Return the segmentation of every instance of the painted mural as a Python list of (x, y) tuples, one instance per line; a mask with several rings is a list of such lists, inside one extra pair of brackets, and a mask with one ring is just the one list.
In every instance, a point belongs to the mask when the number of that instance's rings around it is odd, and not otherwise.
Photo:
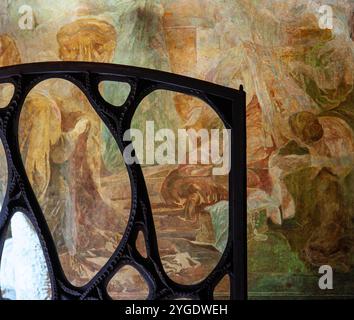
[[(34, 0), (7, 0), (0, 3), (0, 66), (39, 61), (93, 61), (135, 65), (182, 74), (236, 88), (243, 84), (247, 93), (247, 146), (248, 268), (249, 294), (251, 298), (304, 298), (353, 296), (354, 289), (354, 2), (350, 0), (326, 1), (289, 0), (197, 0), (47, 1), (40, 4)], [(36, 86), (27, 97), (20, 119), (20, 149), (26, 170), (51, 230), (65, 274), (72, 285), (81, 286), (87, 283), (107, 261), (121, 239), (129, 216), (130, 204), (130, 185), (121, 154), (112, 136), (80, 90), (65, 80), (50, 79)], [(197, 283), (206, 277), (220, 259), (228, 237), (228, 190), (227, 175), (216, 176), (211, 173), (212, 166), (199, 163), (190, 165), (158, 164), (143, 165), (143, 170), (152, 206), (161, 258), (166, 272), (176, 282), (186, 284)], [(146, 121), (154, 121), (158, 128), (214, 129), (223, 128), (223, 124), (209, 106), (195, 98), (166, 91), (156, 91), (143, 100), (133, 118), (132, 126), (145, 132)], [(111, 280), (108, 290), (113, 299), (146, 298), (149, 289), (137, 269), (126, 266)], [(107, 101), (120, 105), (127, 95), (127, 88), (117, 89), (112, 83), (101, 83), (100, 92)], [(318, 284), (321, 265), (330, 265), (334, 271), (334, 290), (321, 290)], [(332, 26), (322, 27), (319, 8), (327, 3), (333, 11)], [(215, 298), (227, 298), (229, 286), (227, 276), (214, 293)], [(1, 157), (1, 193), (3, 199), (6, 188), (5, 163)], [(12, 90), (0, 87), (0, 105), (5, 105)], [(142, 255), (147, 254), (142, 234), (138, 239), (137, 246)], [(24, 5), (31, 14), (25, 21), (19, 8)]]

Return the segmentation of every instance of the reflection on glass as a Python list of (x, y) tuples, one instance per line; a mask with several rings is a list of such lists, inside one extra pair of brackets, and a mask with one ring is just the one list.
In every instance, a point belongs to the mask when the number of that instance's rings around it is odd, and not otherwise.
[[(146, 182), (153, 213), (161, 259), (165, 270), (170, 278), (181, 284), (192, 284), (201, 281), (211, 272), (218, 262), (225, 248), (228, 236), (228, 174), (215, 175), (213, 169), (221, 165), (212, 162), (210, 158), (211, 148), (211, 129), (218, 130), (217, 143), (217, 152), (222, 156), (222, 142), (224, 126), (215, 112), (205, 102), (187, 95), (160, 90), (152, 93), (143, 100), (134, 115), (131, 127), (139, 129), (143, 132), (143, 138), (149, 140), (150, 124), (154, 124), (153, 136), (155, 140), (153, 144), (146, 142), (138, 157), (143, 167), (143, 173)], [(177, 156), (180, 149), (179, 130), (186, 130), (186, 163), (180, 163)], [(187, 140), (194, 137), (193, 132), (198, 133), (201, 129), (206, 131), (205, 139), (197, 137), (191, 149)], [(165, 148), (166, 162), (161, 162), (157, 157), (160, 148)], [(197, 160), (193, 163), (189, 159), (193, 151), (197, 151)], [(158, 141), (157, 137), (165, 129), (170, 132)], [(175, 154), (168, 158), (167, 153), (175, 148)], [(202, 154), (207, 156), (208, 163), (202, 163)], [(149, 163), (152, 153), (156, 157)], [(138, 144), (133, 140), (134, 147), (139, 148)], [(175, 136), (175, 140), (170, 140), (171, 136)]]
[(215, 300), (230, 300), (230, 279), (229, 275), (225, 275), (220, 281), (215, 288), (214, 291), (213, 295)]
[(105, 101), (115, 106), (122, 106), (126, 100), (129, 95), (131, 88), (129, 84), (125, 82), (110, 81), (106, 80), (99, 83), (99, 91)]
[(13, 97), (14, 91), (15, 89), (13, 84), (9, 83), (0, 83), (0, 108), (8, 107), (7, 106)]
[(130, 183), (118, 147), (109, 155), (122, 164), (111, 171), (106, 165), (102, 154), (109, 151), (101, 149), (105, 142), (101, 132), (106, 128), (82, 92), (67, 80), (51, 79), (38, 84), (27, 96), (21, 113), (19, 127), (19, 140), (22, 157), (28, 177), (42, 209), (54, 239), (64, 271), (69, 281), (76, 286), (81, 286), (87, 283), (111, 256), (123, 234), (128, 219), (130, 207)]
[(7, 184), (8, 178), (8, 173), (7, 162), (4, 147), (2, 142), (0, 139), (0, 208), (1, 208), (5, 197)]
[(0, 273), (0, 287), (1, 297), (5, 299), (16, 300), (47, 300), (51, 299), (51, 285), (47, 266), (41, 245), (35, 229), (29, 219), (22, 212), (16, 212), (11, 219), (11, 221), (6, 233), (4, 245), (1, 258)]
[(147, 284), (141, 274), (133, 267), (129, 265), (126, 265), (119, 270), (113, 277), (110, 281), (107, 288), (108, 293), (112, 299), (117, 300), (143, 300), (147, 298), (149, 293), (149, 289)]
[(138, 234), (136, 241), (136, 245), (137, 249), (141, 255), (145, 258), (147, 257), (146, 245), (144, 235), (142, 231), (139, 231)]

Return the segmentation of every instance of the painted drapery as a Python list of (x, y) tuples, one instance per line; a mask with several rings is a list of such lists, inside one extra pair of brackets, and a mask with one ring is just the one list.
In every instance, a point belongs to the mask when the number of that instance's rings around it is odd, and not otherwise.
[[(354, 136), (354, 37), (354, 3), (349, 0), (329, 2), (334, 12), (333, 29), (320, 29), (318, 8), (327, 1), (229, 0), (83, 1), (79, 0), (41, 3), (29, 0), (25, 2), (33, 11), (33, 27), (25, 30), (19, 26), (21, 1), (2, 1), (0, 9), (0, 66), (39, 61), (63, 60), (108, 62), (140, 66), (183, 74), (236, 88), (242, 83), (247, 93), (247, 118), (249, 291), (251, 297), (318, 297), (329, 293), (318, 288), (318, 268), (324, 264), (334, 268), (334, 289), (329, 294), (350, 295), (353, 291), (354, 283), (353, 223), (354, 219)], [(88, 281), (102, 264), (102, 256), (107, 257), (120, 238), (129, 213), (129, 181), (114, 140), (77, 88), (52, 80), (38, 86), (31, 94), (21, 115), (20, 132), (20, 145), (27, 172), (43, 209), (51, 213), (48, 222), (73, 284), (80, 285)], [(158, 166), (150, 165), (143, 168), (152, 202), (159, 240), (160, 252), (166, 271), (174, 280), (184, 283), (200, 281), (211, 270), (220, 257), (226, 222), (220, 215), (227, 216), (227, 178), (213, 178), (208, 167)], [(221, 128), (220, 120), (205, 104), (188, 96), (160, 91), (146, 98), (133, 120), (133, 127), (144, 129), (146, 120), (154, 121), (161, 128)], [(104, 84), (103, 92), (112, 101), (121, 99), (122, 92)], [(119, 292), (129, 292), (124, 281), (119, 279), (112, 286)], [(185, 225), (186, 214), (198, 216), (197, 220)], [(105, 219), (97, 223), (94, 215), (102, 211)], [(218, 195), (214, 200), (209, 200), (206, 189)], [(90, 225), (90, 229), (80, 230), (80, 225)], [(140, 283), (139, 277), (134, 275), (132, 282)], [(222, 297), (227, 287), (226, 283), (220, 290)], [(102, 241), (94, 240), (99, 233)], [(142, 291), (140, 284), (135, 287)]]

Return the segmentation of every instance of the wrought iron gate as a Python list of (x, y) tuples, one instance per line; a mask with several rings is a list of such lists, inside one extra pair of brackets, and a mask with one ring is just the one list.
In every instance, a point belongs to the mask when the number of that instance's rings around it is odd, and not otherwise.
[[(7, 107), (0, 109), (0, 134), (5, 150), (8, 166), (8, 185), (0, 216), (0, 255), (3, 248), (6, 229), (13, 214), (17, 211), (23, 212), (31, 221), (40, 239), (50, 275), (53, 299), (110, 299), (106, 289), (108, 282), (123, 265), (131, 264), (141, 271), (150, 288), (149, 299), (171, 299), (181, 297), (188, 297), (198, 299), (213, 299), (213, 291), (218, 282), (228, 273), (231, 280), (231, 299), (247, 299), (246, 234), (246, 142), (245, 119), (245, 93), (242, 86), (237, 90), (186, 77), (164, 72), (141, 68), (119, 65), (79, 62), (44, 62), (0, 68), (0, 83), (12, 83), (15, 87), (14, 95)], [(222, 120), (226, 128), (231, 129), (231, 170), (229, 174), (229, 234), (226, 248), (220, 260), (212, 272), (200, 283), (188, 286), (175, 283), (165, 273), (160, 259), (153, 217), (145, 181), (140, 165), (135, 163), (126, 166), (131, 183), (132, 199), (129, 221), (122, 239), (112, 256), (96, 275), (84, 286), (80, 288), (75, 287), (68, 282), (62, 269), (54, 242), (41, 208), (27, 176), (21, 157), (18, 139), (18, 130), (20, 113), (26, 97), (32, 88), (40, 82), (52, 78), (59, 78), (68, 80), (78, 86), (86, 96), (96, 112), (110, 131), (122, 153), (128, 142), (123, 141), (123, 134), (130, 126), (131, 120), (139, 104), (145, 96), (157, 89), (171, 90), (200, 98), (213, 108)], [(122, 107), (116, 108), (104, 100), (98, 91), (98, 83), (104, 80), (126, 82), (131, 86), (130, 94)], [(149, 249), (147, 258), (142, 258), (137, 251), (135, 242), (139, 229), (144, 232), (146, 243)]]

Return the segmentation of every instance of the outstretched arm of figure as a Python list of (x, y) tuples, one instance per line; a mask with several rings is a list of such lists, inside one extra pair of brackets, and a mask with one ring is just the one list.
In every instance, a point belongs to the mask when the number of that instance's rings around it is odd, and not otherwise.
[(90, 127), (90, 123), (88, 119), (82, 118), (76, 123), (74, 128), (67, 132), (62, 133), (58, 140), (52, 147), (51, 154), (51, 158), (54, 163), (62, 163), (70, 157), (74, 150), (78, 139), (81, 134), (87, 133)]
[(300, 169), (311, 165), (311, 156), (310, 154), (298, 155), (282, 155), (276, 154), (272, 156), (271, 155), (270, 161), (269, 163), (270, 167), (277, 167), (282, 170), (288, 172), (286, 173), (290, 173)]

